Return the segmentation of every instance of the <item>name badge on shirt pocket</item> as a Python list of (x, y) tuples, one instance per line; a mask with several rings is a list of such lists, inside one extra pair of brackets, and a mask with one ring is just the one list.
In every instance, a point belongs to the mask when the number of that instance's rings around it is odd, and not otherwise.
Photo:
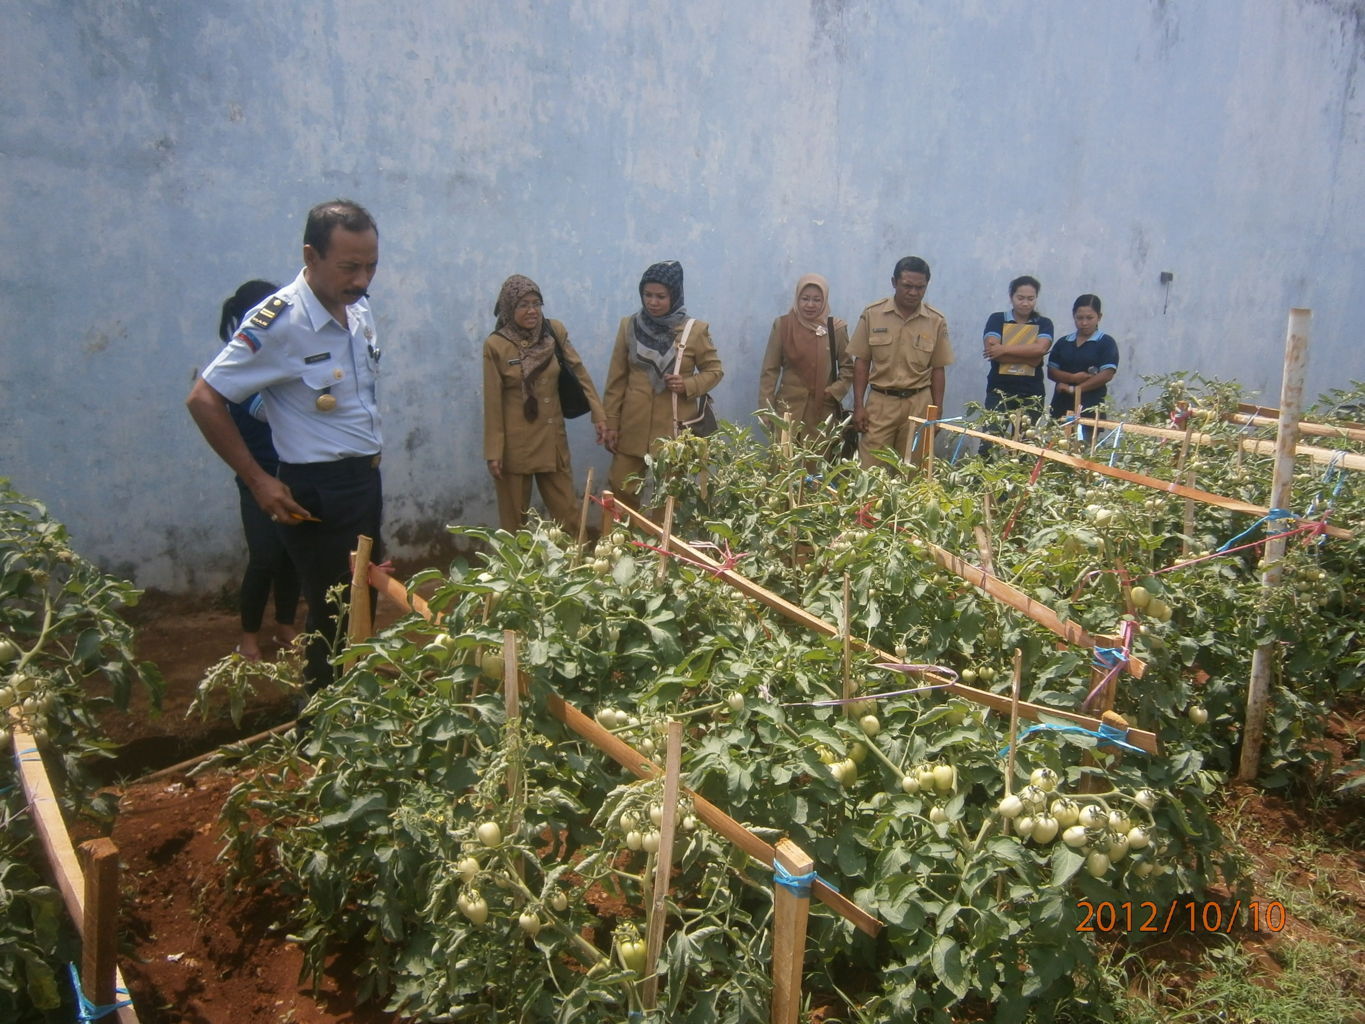
[(332, 356), (330, 352), (323, 352), (305, 357), (304, 362), (307, 365), (312, 365), (330, 360)]
[(523, 361), (519, 358), (514, 359), (510, 359), (507, 361), (507, 365), (512, 366), (519, 366)]

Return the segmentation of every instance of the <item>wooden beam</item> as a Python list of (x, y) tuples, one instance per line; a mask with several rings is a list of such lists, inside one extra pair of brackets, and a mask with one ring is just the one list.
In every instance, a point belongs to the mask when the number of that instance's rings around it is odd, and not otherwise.
[[(652, 778), (662, 770), (654, 763), (552, 691), (547, 693), (547, 704), (550, 714), (639, 778)], [(766, 864), (772, 864), (774, 848), (694, 791), (686, 789), (697, 817), (748, 854)], [(817, 898), (867, 934), (876, 937), (883, 924), (818, 879), (814, 890)], [(406, 608), (406, 589), (394, 581), (400, 603)], [(412, 609), (428, 618), (432, 616), (424, 601), (421, 607)], [(623, 503), (616, 502), (616, 508), (639, 515)]]
[(369, 536), (359, 535), (356, 541), (356, 549), (351, 553), (352, 573), (348, 622), (348, 644), (359, 644), (372, 634), (373, 613), (368, 582), (373, 540)]
[[(85, 925), (85, 886), (83, 873), (64, 821), (58, 801), (32, 734), (16, 723), (12, 728), (12, 749), (22, 789), (28, 802), (29, 813), (69, 916), (83, 935)], [(139, 1024), (132, 1002), (116, 1011), (116, 1019), (122, 1024)], [(116, 990), (127, 992), (126, 986), (120, 972), (115, 969)]]
[[(1332, 464), (1355, 471), (1365, 470), (1365, 455), (1361, 455), (1327, 448), (1298, 444), (1295, 449), (1296, 455), (1308, 458), (1314, 463), (1323, 465)], [(1240, 440), (1245, 450), (1258, 455), (1276, 456), (1277, 451), (1276, 440), (1245, 437), (1230, 437), (1191, 431), (1189, 437), (1196, 445), (1233, 446)], [(1186, 438), (1186, 431), (1163, 427), (1107, 420), (1099, 420), (1098, 425), (1101, 429), (1112, 430), (1121, 426), (1125, 433), (1175, 440)]]
[[(824, 621), (765, 589), (732, 570), (725, 570), (703, 553), (675, 536), (670, 538), (670, 548), (711, 570), (713, 575), (771, 608), (820, 634), (833, 637), (839, 635), (837, 626)], [(1009, 698), (953, 682), (949, 678), (929, 673), (926, 678), (969, 700), (1005, 712), (1009, 710)], [(1066, 719), (1096, 732), (1103, 723), (1101, 719), (1023, 702), (1019, 706), (1019, 714), (1033, 721), (1041, 721), (1044, 716)], [(1159, 753), (1158, 741), (1153, 733), (1130, 728), (1128, 739), (1133, 745), (1153, 754)], [(657, 537), (661, 531), (660, 527), (636, 511), (618, 503), (631, 523)], [(853, 641), (861, 649), (870, 651), (889, 664), (897, 661), (892, 655), (874, 648), (862, 641)], [(1009, 442), (1005, 439), (992, 437), (992, 441)]]
[[(1269, 508), (1155, 478), (1084, 459), (1064, 453), (980, 432), (954, 424), (941, 423), (941, 429), (956, 431), (970, 437), (975, 437), (1031, 454), (1078, 469), (1114, 478), (1236, 512), (1263, 517), (1269, 513)], [(1354, 533), (1325, 523), (1322, 530), (1328, 535), (1344, 539), (1351, 539)]]
[[(549, 692), (547, 696), (548, 709), (553, 716), (639, 778), (654, 778), (663, 771), (658, 766), (555, 693)], [(767, 865), (772, 865), (775, 855), (774, 848), (693, 790), (683, 788), (692, 801), (696, 816), (718, 833), (752, 857)], [(817, 879), (813, 891), (815, 897), (867, 934), (876, 937), (882, 926), (881, 922)]]
[(410, 594), (406, 587), (391, 575), (371, 564), (369, 574), (370, 586), (375, 588), (380, 594), (408, 613), (415, 612), (430, 621), (439, 622), (440, 616), (433, 617), (426, 601), (417, 594)]
[[(998, 601), (1016, 610), (1073, 645), (1093, 649), (1098, 646), (1121, 646), (1119, 638), (1109, 636), (1095, 637), (1073, 621), (1064, 621), (1050, 608), (1034, 600), (1030, 596), (987, 572), (984, 568), (974, 565), (944, 549), (924, 540), (925, 547), (939, 566), (956, 575), (964, 581), (982, 590)], [(1141, 678), (1146, 670), (1145, 663), (1130, 653), (1126, 668), (1135, 678)]]
[[(1299, 428), (1301, 434), (1352, 441), (1365, 441), (1365, 427), (1301, 422)], [(1259, 428), (1275, 428), (1278, 424), (1278, 419), (1265, 415), (1256, 414), (1253, 407), (1243, 405), (1241, 414), (1229, 413), (1222, 416), (1225, 421), (1241, 426), (1251, 426)]]

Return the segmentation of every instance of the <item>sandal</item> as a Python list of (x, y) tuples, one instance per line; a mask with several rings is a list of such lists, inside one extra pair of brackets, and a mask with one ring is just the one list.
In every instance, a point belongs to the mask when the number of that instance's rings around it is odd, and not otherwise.
[(250, 655), (242, 651), (240, 644), (234, 648), (234, 653), (247, 662), (259, 662), (262, 660), (260, 654)]

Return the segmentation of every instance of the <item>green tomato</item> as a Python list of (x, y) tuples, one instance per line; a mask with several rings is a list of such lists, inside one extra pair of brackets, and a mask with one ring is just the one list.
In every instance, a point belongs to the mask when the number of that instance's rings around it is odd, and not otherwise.
[(1111, 865), (1110, 858), (1104, 852), (1094, 851), (1087, 856), (1085, 863), (1085, 870), (1093, 877), (1099, 878), (1107, 873)]
[(496, 848), (502, 845), (502, 834), (497, 822), (487, 821), (478, 825), (476, 832), (481, 843), (488, 848)]

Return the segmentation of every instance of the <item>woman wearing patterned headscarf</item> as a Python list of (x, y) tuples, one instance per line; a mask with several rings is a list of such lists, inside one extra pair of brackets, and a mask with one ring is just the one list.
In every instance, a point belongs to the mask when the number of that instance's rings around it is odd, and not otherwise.
[(604, 439), (604, 412), (592, 379), (569, 340), (564, 324), (542, 316), (543, 297), (536, 283), (521, 275), (512, 275), (503, 284), (495, 307), (496, 329), (484, 342), (484, 452), (490, 474), (495, 482), (501, 528), (513, 532), (522, 527), (530, 503), (533, 478), (550, 515), (572, 534), (577, 534), (579, 518), (563, 412), (559, 400), (560, 361), (556, 356), (556, 346), (562, 355), (563, 368), (573, 373), (584, 390), (600, 444)]
[[(681, 410), (690, 410), (721, 381), (724, 371), (705, 322), (690, 318), (684, 307), (683, 270), (677, 261), (666, 261), (649, 266), (640, 281), (641, 310), (621, 320), (609, 369), (604, 399), (606, 418), (605, 445), (614, 455), (608, 482), (616, 496), (629, 500), (639, 493), (639, 480), (627, 487), (627, 479), (644, 475), (645, 457), (658, 440), (675, 435), (674, 395)], [(678, 344), (690, 320), (680, 365)]]
[(853, 360), (847, 355), (848, 329), (846, 322), (830, 316), (827, 281), (819, 274), (806, 274), (798, 280), (791, 310), (774, 321), (761, 369), (759, 392), (759, 407), (773, 409), (781, 416), (802, 425), (805, 436), (818, 433), (839, 410), (852, 382)]

